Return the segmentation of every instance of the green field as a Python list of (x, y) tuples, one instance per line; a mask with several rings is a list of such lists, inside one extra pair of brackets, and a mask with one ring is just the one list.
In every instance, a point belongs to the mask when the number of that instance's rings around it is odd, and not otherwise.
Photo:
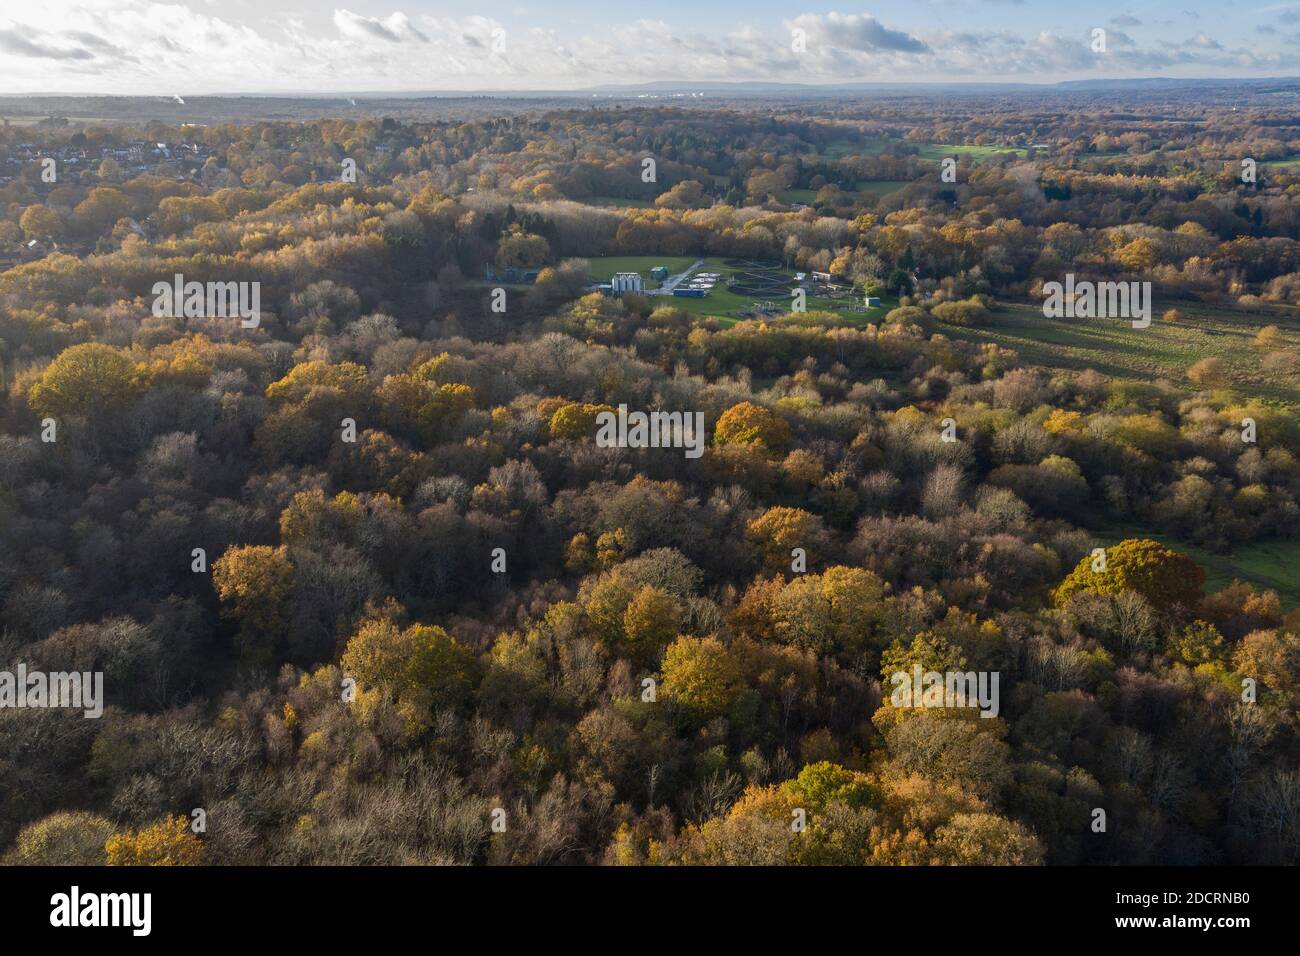
[[(1093, 319), (1060, 320), (1044, 318), (1041, 307), (1024, 303), (998, 304), (991, 327), (974, 329), (942, 325), (943, 333), (957, 339), (992, 342), (1017, 351), (1023, 364), (1053, 369), (1093, 369), (1109, 377), (1150, 382), (1161, 377), (1185, 385), (1185, 368), (1202, 358), (1216, 355), (1227, 367), (1235, 392), (1274, 403), (1300, 403), (1300, 382), (1266, 381), (1259, 369), (1261, 350), (1251, 341), (1261, 325), (1277, 325), (1291, 348), (1300, 348), (1300, 320), (1296, 311), (1260, 312), (1179, 302), (1155, 306), (1151, 327), (1135, 330), (1128, 321)], [(1191, 556), (1207, 571), (1207, 590), (1219, 590), (1236, 578), (1276, 591), (1288, 609), (1300, 603), (1300, 541), (1271, 540), (1240, 546), (1229, 555), (1215, 554), (1145, 528), (1110, 526), (1093, 532), (1106, 545), (1131, 537), (1150, 537)], [(1176, 325), (1163, 322), (1158, 316), (1168, 307), (1177, 307), (1185, 319)]]
[[(845, 190), (848, 194), (883, 196), (899, 190), (910, 184), (908, 181), (862, 181), (852, 190)], [(782, 195), (782, 201), (789, 203), (802, 203), (810, 205), (816, 200), (817, 190), (809, 189), (788, 189)]]
[(689, 267), (699, 257), (647, 256), (613, 256), (590, 258), (590, 275), (594, 282), (609, 282), (617, 272), (640, 272), (648, 288), (655, 288), (659, 284), (650, 278), (650, 269), (659, 266), (667, 267), (670, 275), (678, 273)]
[[(969, 154), (977, 160), (987, 158), (1000, 153), (1015, 153), (1023, 157), (1029, 152), (1025, 148), (995, 145), (938, 144), (919, 144), (919, 159), (937, 161), (946, 157)], [(882, 154), (891, 143), (908, 143), (904, 140), (894, 140), (878, 137), (858, 137), (835, 141), (824, 148), (818, 155), (831, 159), (839, 160), (853, 155), (868, 156)]]
[[(844, 320), (858, 326), (865, 326), (872, 323), (879, 324), (887, 313), (898, 306), (897, 297), (881, 296), (882, 304), (865, 312), (840, 312), (835, 309), (836, 301), (817, 297), (807, 298), (807, 308), (809, 312), (818, 311), (832, 312)], [(722, 326), (730, 326), (744, 320), (737, 316), (719, 314), (713, 308), (686, 309), (696, 314), (707, 315), (716, 318)], [(739, 308), (748, 307), (749, 301), (741, 297), (744, 304)], [(675, 302), (693, 301), (674, 299)]]
[(880, 196), (889, 195), (911, 184), (907, 181), (865, 181), (858, 183), (857, 192)]
[(619, 197), (601, 196), (593, 196), (578, 201), (585, 204), (606, 208), (650, 208), (654, 206), (654, 200), (636, 199), (628, 199)]
[[(1264, 376), (1259, 363), (1265, 351), (1253, 345), (1254, 336), (1263, 325), (1278, 325), (1290, 349), (1300, 348), (1300, 314), (1294, 310), (1252, 311), (1194, 303), (1156, 303), (1150, 327), (1135, 330), (1128, 321), (1113, 319), (1051, 319), (1044, 317), (1040, 306), (1026, 303), (1000, 304), (989, 327), (977, 329), (943, 326), (945, 334), (969, 340), (993, 342), (1017, 352), (1023, 364), (1080, 370), (1090, 368), (1112, 377), (1150, 381), (1161, 377), (1186, 385), (1186, 368), (1203, 358), (1214, 356), (1222, 360), (1233, 387), (1241, 395), (1273, 402), (1300, 404), (1300, 381)], [(1185, 317), (1178, 325), (1162, 321), (1160, 316), (1168, 307), (1176, 307)]]
[[(748, 309), (755, 300), (750, 296), (730, 291), (725, 286), (726, 279), (745, 269), (728, 265), (724, 257), (707, 257), (700, 271), (721, 273), (722, 278), (707, 297), (701, 298), (669, 296), (652, 299), (656, 305), (670, 305), (693, 315), (718, 317), (726, 325), (739, 320), (738, 313)], [(658, 286), (650, 283), (649, 270), (658, 265), (669, 267), (670, 275), (681, 272), (695, 261), (695, 257), (618, 256), (590, 258), (592, 281), (609, 281), (616, 272), (633, 271), (641, 273), (649, 289)], [(891, 309), (898, 305), (895, 297), (882, 297), (882, 305), (866, 313), (846, 313), (846, 318), (861, 324), (878, 321)], [(807, 301), (808, 311), (835, 311), (835, 306), (843, 301), (810, 296)], [(790, 280), (790, 289), (794, 287), (793, 270), (781, 270)]]
[(1126, 538), (1140, 537), (1151, 538), (1195, 560), (1206, 572), (1205, 591), (1209, 593), (1222, 589), (1238, 579), (1247, 582), (1258, 588), (1276, 591), (1286, 612), (1300, 604), (1300, 575), (1295, 572), (1300, 566), (1300, 541), (1273, 539), (1237, 546), (1230, 555), (1216, 554), (1148, 529), (1108, 527), (1094, 532), (1095, 536), (1108, 547)]
[[(51, 118), (47, 115), (37, 116), (25, 115), (21, 116), (3, 116), (9, 126), (21, 127), (34, 126)], [(74, 116), (64, 117), (60, 116), (59, 119), (66, 119), (70, 125), (80, 125), (100, 123), (109, 123), (114, 121), (96, 117)]]
[(881, 154), (890, 141), (882, 138), (872, 138), (858, 137), (839, 140), (827, 145), (819, 155), (832, 159), (839, 160), (854, 155), (867, 156)]
[(925, 144), (920, 146), (919, 158), (936, 162), (943, 159), (963, 155), (969, 155), (976, 161), (989, 158), (1001, 153), (1013, 153), (1023, 158), (1029, 151), (1017, 147), (939, 144)]
[[(731, 292), (725, 286), (725, 281), (742, 269), (727, 265), (723, 257), (708, 257), (699, 272), (721, 272), (722, 278), (707, 297), (700, 299), (675, 296), (665, 300), (673, 306), (694, 315), (710, 315), (722, 317), (748, 309), (754, 300), (750, 297)], [(814, 308), (813, 300), (809, 299), (809, 308)], [(793, 289), (793, 273), (787, 273), (790, 277)]]
[[(721, 273), (723, 278), (708, 296), (702, 299), (671, 297), (672, 305), (692, 314), (714, 316), (723, 320), (724, 324), (732, 324), (739, 320), (738, 313), (748, 309), (755, 300), (749, 296), (732, 292), (725, 287), (725, 279), (744, 269), (727, 265), (724, 258), (709, 257), (700, 271)], [(809, 311), (824, 310), (833, 312), (837, 300), (809, 297), (806, 304)], [(852, 318), (866, 322), (876, 315), (882, 316), (888, 309), (887, 304), (867, 315), (851, 314)], [(790, 288), (794, 288), (793, 271), (783, 270), (790, 279)]]
[[(1151, 327), (1135, 330), (1128, 321), (1092, 319), (1060, 320), (1044, 318), (1040, 306), (1004, 303), (994, 313), (994, 325), (980, 330), (943, 326), (944, 332), (955, 338), (994, 342), (1018, 352), (1024, 365), (1083, 370), (1088, 367), (1114, 378), (1147, 381), (1163, 378), (1185, 385), (1185, 368), (1202, 358), (1215, 355), (1226, 365), (1235, 392), (1274, 403), (1300, 403), (1300, 382), (1267, 380), (1260, 371), (1261, 350), (1253, 344), (1253, 337), (1262, 325), (1277, 325), (1291, 348), (1300, 348), (1300, 322), (1295, 311), (1257, 312), (1181, 302), (1159, 304), (1154, 310)], [(1219, 590), (1237, 578), (1277, 592), (1287, 610), (1300, 604), (1300, 541), (1271, 540), (1239, 546), (1229, 555), (1215, 554), (1148, 529), (1106, 528), (1095, 532), (1105, 545), (1133, 536), (1151, 537), (1189, 555), (1207, 571), (1207, 590)], [(1168, 307), (1177, 307), (1185, 319), (1173, 326), (1158, 317)]]

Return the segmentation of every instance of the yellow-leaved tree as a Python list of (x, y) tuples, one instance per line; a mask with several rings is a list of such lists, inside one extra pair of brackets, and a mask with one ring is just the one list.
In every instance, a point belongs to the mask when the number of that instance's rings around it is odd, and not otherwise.
[(436, 709), (462, 707), (472, 696), (479, 675), (476, 657), (441, 627), (417, 624), (402, 628), (388, 616), (366, 621), (349, 640), (341, 661), (344, 675), (353, 678), (363, 691), (384, 693), (394, 699), (408, 729), (414, 733), (426, 728)]
[(189, 823), (184, 817), (175, 816), (143, 828), (113, 834), (105, 843), (108, 866), (197, 866), (203, 863), (203, 846), (201, 841), (190, 829)]
[(666, 695), (702, 722), (727, 713), (742, 690), (739, 672), (736, 663), (725, 645), (715, 637), (696, 638), (689, 636), (678, 637), (666, 650), (662, 665), (663, 684)]
[(294, 571), (286, 548), (255, 545), (230, 547), (212, 566), (213, 584), (223, 604), (223, 612), (240, 624), (240, 651), (254, 658), (271, 660), (287, 631), (294, 585)]
[(136, 387), (134, 362), (117, 348), (97, 343), (86, 343), (68, 347), (48, 366), (28, 392), (28, 404), (37, 414), (55, 416), (93, 414), (108, 414), (118, 410), (133, 396)]
[(1064, 605), (1074, 593), (1083, 591), (1112, 596), (1126, 590), (1137, 592), (1158, 608), (1165, 609), (1176, 604), (1192, 608), (1201, 599), (1205, 573), (1195, 561), (1151, 539), (1126, 539), (1105, 550), (1104, 562), (1090, 555), (1084, 557), (1055, 591), (1057, 605)]
[(790, 443), (792, 435), (790, 427), (786, 421), (777, 414), (766, 408), (746, 401), (730, 407), (719, 418), (714, 431), (714, 445), (736, 444), (759, 445), (772, 454), (783, 452)]
[(792, 560), (792, 551), (796, 548), (804, 549), (807, 566), (811, 566), (822, 559), (829, 544), (829, 536), (820, 517), (798, 508), (773, 507), (747, 525), (746, 536), (758, 551), (766, 571), (790, 570)]

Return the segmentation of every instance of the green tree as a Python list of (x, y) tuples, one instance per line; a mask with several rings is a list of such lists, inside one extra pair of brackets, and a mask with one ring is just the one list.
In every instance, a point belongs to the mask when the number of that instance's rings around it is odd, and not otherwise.
[(30, 240), (38, 240), (57, 239), (62, 236), (64, 225), (62, 217), (57, 211), (43, 205), (31, 205), (24, 210), (19, 220), (19, 224), (24, 236)]
[(805, 766), (795, 778), (783, 784), (783, 789), (812, 815), (823, 813), (832, 803), (842, 803), (855, 808), (869, 806), (879, 798), (878, 790), (869, 783), (869, 778), (864, 774), (852, 771), (829, 761), (821, 761)]
[(550, 258), (551, 252), (549, 244), (545, 238), (539, 235), (526, 233), (516, 225), (499, 241), (496, 259), (497, 264), (502, 267), (530, 268), (540, 266)]
[(409, 730), (418, 731), (427, 725), (435, 710), (461, 707), (468, 703), (476, 686), (478, 662), (471, 652), (440, 627), (417, 624), (402, 628), (389, 617), (369, 620), (349, 639), (341, 663), (345, 676), (354, 678), (361, 689), (379, 690), (395, 699)]
[(1172, 658), (1193, 667), (1204, 664), (1225, 664), (1230, 651), (1223, 637), (1214, 625), (1198, 619), (1181, 630), (1170, 635), (1167, 650)]
[(47, 367), (28, 392), (29, 406), (39, 415), (88, 415), (94, 417), (119, 412), (136, 392), (135, 364), (119, 350), (99, 343), (86, 343), (68, 347)]
[(821, 574), (800, 575), (786, 585), (773, 601), (771, 615), (774, 632), (782, 640), (821, 655), (862, 649), (872, 644), (880, 626), (884, 599), (884, 584), (872, 571), (835, 565)]
[(664, 591), (649, 585), (644, 585), (633, 594), (626, 607), (623, 617), (624, 638), (631, 653), (637, 660), (648, 663), (657, 660), (660, 653), (677, 635), (682, 622), (681, 610), (677, 601)]
[(727, 648), (715, 637), (697, 638), (683, 635), (673, 642), (665, 652), (662, 668), (664, 692), (702, 722), (727, 713), (742, 689), (738, 669)]
[(3, 858), (4, 865), (73, 866), (93, 866), (104, 865), (106, 861), (105, 843), (112, 834), (114, 827), (110, 821), (93, 813), (77, 811), (66, 811), (52, 814), (26, 826), (19, 832), (13, 847)]
[(1105, 550), (1104, 569), (1093, 570), (1094, 558), (1090, 555), (1084, 557), (1056, 590), (1055, 597), (1058, 606), (1062, 606), (1077, 591), (1088, 591), (1100, 594), (1117, 594), (1127, 589), (1140, 594), (1156, 607), (1163, 610), (1176, 604), (1193, 608), (1202, 598), (1204, 571), (1193, 560), (1150, 539), (1126, 539)]

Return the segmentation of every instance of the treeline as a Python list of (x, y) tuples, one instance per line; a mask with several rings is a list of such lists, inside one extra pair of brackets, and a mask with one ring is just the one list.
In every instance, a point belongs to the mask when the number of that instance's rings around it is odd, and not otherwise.
[[(147, 133), (170, 142), (200, 141), (213, 153), (192, 176), (174, 175), (164, 162), (152, 171), (128, 170), (113, 159), (63, 170), (57, 182), (45, 183), (34, 156), (0, 193), (0, 242), (39, 244), (53, 254), (6, 273), (3, 290), (42, 304), (82, 301), (97, 287), (107, 299), (141, 294), (144, 279), (160, 268), (259, 274), (280, 299), (307, 282), (322, 277), (377, 291), (437, 278), (447, 266), (472, 279), (493, 263), (536, 269), (574, 256), (707, 254), (776, 260), (802, 270), (830, 271), (852, 282), (893, 292), (1025, 295), (1068, 270), (1092, 276), (1151, 280), (1165, 297), (1294, 304), (1300, 273), (1300, 226), (1290, 178), (1266, 163), (1277, 150), (1260, 150), (1256, 181), (1242, 182), (1239, 157), (1225, 154), (1198, 165), (1187, 158), (1196, 145), (1165, 142), (1141, 166), (1096, 164), (1069, 150), (1028, 162), (1003, 153), (976, 161), (960, 155), (954, 183), (942, 181), (937, 162), (918, 160), (915, 146), (900, 137), (876, 152), (863, 125), (774, 118), (762, 123), (743, 113), (628, 109), (612, 124), (592, 111), (408, 126), (387, 120), (180, 129), (39, 131), (37, 150), (58, 151), (77, 141), (85, 151)], [(873, 179), (902, 180), (907, 188), (880, 196), (857, 188)], [(812, 207), (793, 211), (784, 200), (790, 188), (814, 190)], [(650, 208), (596, 209), (581, 200), (645, 202)], [(0, 131), (7, 148), (32, 131)], [(59, 243), (70, 244), (76, 263), (59, 258)], [(356, 163), (357, 183), (343, 181), (347, 162)], [(939, 126), (932, 134), (944, 138), (959, 131)], [(647, 158), (656, 164), (653, 177), (643, 178)]]

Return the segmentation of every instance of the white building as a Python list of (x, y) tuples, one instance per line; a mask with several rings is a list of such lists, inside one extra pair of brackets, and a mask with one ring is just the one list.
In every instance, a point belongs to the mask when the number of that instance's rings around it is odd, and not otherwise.
[(643, 281), (641, 275), (636, 272), (620, 272), (615, 274), (611, 282), (612, 292), (617, 294), (627, 292), (643, 292)]

